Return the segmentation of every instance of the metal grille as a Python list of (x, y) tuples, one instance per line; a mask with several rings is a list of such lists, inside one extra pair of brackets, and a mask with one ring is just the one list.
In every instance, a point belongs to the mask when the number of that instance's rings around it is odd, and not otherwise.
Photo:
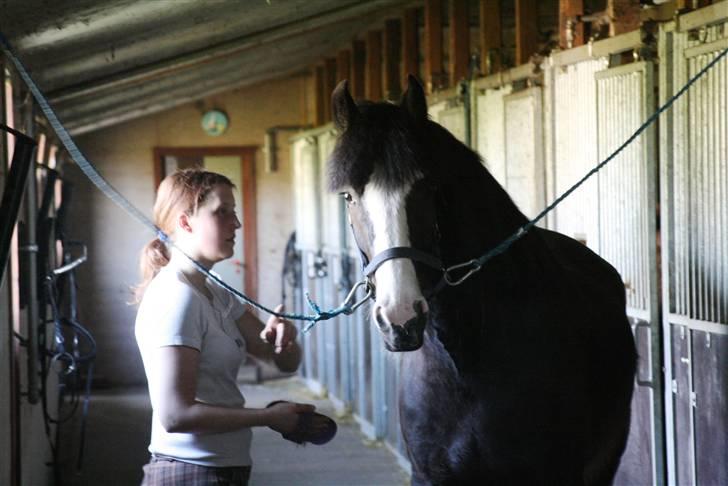
[[(599, 240), (600, 254), (616, 267), (624, 280), (628, 308), (650, 311), (650, 286), (651, 272), (649, 256), (654, 253), (654, 186), (655, 166), (651, 150), (654, 135), (651, 129), (636, 140), (598, 174), (599, 206)], [(651, 75), (652, 66), (645, 63), (637, 63), (597, 73), (598, 135), (598, 158), (603, 161), (639, 127), (648, 114), (645, 107), (652, 106), (652, 95), (645, 92), (645, 86), (652, 86)], [(643, 319), (650, 320), (646, 314)]]
[[(553, 81), (552, 99), (551, 104), (553, 111), (553, 149), (552, 158), (547, 161), (556, 195), (562, 194), (598, 163), (596, 121), (596, 86), (594, 74), (607, 68), (608, 62), (606, 58), (588, 60), (565, 66), (554, 67), (554, 75), (545, 79)], [(598, 252), (598, 191), (596, 179), (592, 178), (562, 203), (554, 212), (553, 220), (556, 230), (584, 242)]]
[[(688, 179), (684, 181), (690, 202), (685, 206), (688, 231), (681, 252), (676, 255), (676, 262), (684, 272), (681, 300), (683, 312), (689, 317), (700, 320), (728, 324), (728, 205), (725, 200), (728, 195), (728, 155), (726, 115), (726, 93), (728, 89), (728, 60), (723, 59), (717, 66), (695, 85), (688, 98), (688, 122), (690, 127), (686, 160)], [(716, 51), (696, 55), (688, 59), (688, 76), (692, 76), (716, 56)]]
[(477, 122), (475, 133), (475, 147), (483, 159), (486, 167), (502, 186), (506, 186), (505, 121), (505, 113), (504, 98), (512, 92), (512, 85), (509, 84), (499, 89), (487, 89), (481, 94), (477, 95), (475, 103)]
[[(672, 178), (672, 193), (673, 223), (671, 253), (673, 257), (670, 287), (671, 291), (670, 312), (701, 321), (728, 324), (728, 213), (728, 124), (727, 119), (728, 61), (724, 58), (690, 90), (686, 99), (675, 105), (675, 125), (685, 127), (684, 137), (674, 141), (675, 154)], [(692, 76), (715, 57), (718, 49), (727, 45), (725, 40), (704, 44), (686, 35), (677, 35), (675, 39), (675, 50), (681, 49), (685, 56), (676, 56), (676, 84), (685, 77)], [(704, 38), (710, 39), (715, 29), (707, 29)]]

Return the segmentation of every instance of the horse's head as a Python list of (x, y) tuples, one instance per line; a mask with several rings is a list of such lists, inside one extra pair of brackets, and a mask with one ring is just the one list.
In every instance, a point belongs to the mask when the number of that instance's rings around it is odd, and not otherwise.
[[(412, 351), (422, 346), (423, 334), (429, 308), (422, 287), (433, 285), (436, 278), (432, 269), (420, 263), (415, 267), (414, 261), (423, 262), (430, 256), (436, 261), (439, 251), (435, 208), (436, 190), (430, 179), (429, 159), (423, 140), (428, 122), (425, 96), (421, 85), (411, 76), (409, 86), (400, 104), (364, 102), (358, 105), (353, 101), (345, 80), (334, 90), (332, 102), (335, 123), (340, 136), (329, 163), (329, 180), (332, 190), (340, 192), (346, 201), (355, 239), (366, 260), (378, 260), (369, 265), (371, 283), (375, 289), (375, 301), (372, 307), (372, 318), (382, 332), (387, 348), (392, 351)], [(381, 259), (382, 252), (393, 248), (412, 248)]]

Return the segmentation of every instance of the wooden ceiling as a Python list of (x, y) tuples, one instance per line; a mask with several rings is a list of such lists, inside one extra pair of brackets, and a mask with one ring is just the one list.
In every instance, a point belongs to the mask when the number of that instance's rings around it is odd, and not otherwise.
[(400, 15), (403, 8), (417, 3), (410, 0), (85, 0), (62, 1), (41, 0), (0, 0), (0, 30), (9, 40), (71, 133), (82, 133), (163, 110), (219, 92), (302, 71), (351, 42), (356, 36), (393, 15)]

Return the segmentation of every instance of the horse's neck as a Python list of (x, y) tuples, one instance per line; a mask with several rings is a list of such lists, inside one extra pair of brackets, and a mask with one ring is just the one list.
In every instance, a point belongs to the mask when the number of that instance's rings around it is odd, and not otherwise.
[[(530, 234), (504, 253), (493, 259), (461, 286), (449, 288), (437, 297), (436, 317), (431, 324), (437, 337), (458, 369), (465, 374), (468, 369), (482, 365), (483, 346), (494, 333), (500, 332), (499, 327), (507, 324), (499, 310), (503, 305), (503, 295), (515, 295), (531, 286), (530, 280), (535, 272), (532, 266), (535, 260), (530, 254), (539, 240)], [(504, 190), (477, 160), (465, 158), (456, 161), (461, 164), (455, 177), (449, 176), (438, 207), (438, 219), (441, 230), (441, 258), (448, 266), (480, 257), (510, 236), (527, 222), (527, 218), (521, 213)]]
[(449, 180), (443, 191), (438, 210), (438, 218), (442, 232), (443, 259), (448, 263), (453, 262), (455, 258), (465, 260), (479, 257), (502, 242), (516, 231), (519, 227), (528, 221), (518, 209), (504, 190), (477, 160), (460, 161), (459, 175)]

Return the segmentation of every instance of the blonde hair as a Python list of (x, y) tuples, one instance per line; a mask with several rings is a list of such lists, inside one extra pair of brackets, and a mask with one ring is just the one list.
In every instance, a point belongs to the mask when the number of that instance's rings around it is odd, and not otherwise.
[[(153, 220), (155, 225), (169, 237), (173, 234), (179, 214), (195, 214), (210, 192), (217, 185), (224, 185), (234, 188), (234, 184), (226, 176), (198, 168), (191, 168), (176, 171), (164, 179), (159, 186), (153, 210)], [(140, 302), (149, 283), (170, 260), (169, 249), (158, 236), (145, 245), (141, 252), (139, 266), (142, 280), (134, 289), (134, 300), (136, 304)]]

